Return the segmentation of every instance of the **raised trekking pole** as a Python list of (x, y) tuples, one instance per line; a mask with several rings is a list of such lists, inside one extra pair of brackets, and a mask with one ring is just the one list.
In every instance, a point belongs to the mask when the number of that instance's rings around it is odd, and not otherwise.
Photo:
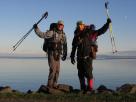
[[(112, 48), (112, 52), (115, 53), (117, 52), (117, 48), (116, 47), (114, 34), (112, 30), (112, 23), (110, 23), (109, 26), (109, 33), (111, 41)], [(109, 3), (108, 0), (105, 0), (105, 5), (107, 18), (110, 18), (109, 13), (109, 6), (108, 8)]]
[[(34, 28), (33, 27), (20, 39), (13, 47), (13, 51), (15, 51), (18, 47), (29, 34), (31, 33)], [(41, 18), (36, 24), (38, 25), (44, 18), (46, 19), (48, 15), (48, 12), (45, 12)]]

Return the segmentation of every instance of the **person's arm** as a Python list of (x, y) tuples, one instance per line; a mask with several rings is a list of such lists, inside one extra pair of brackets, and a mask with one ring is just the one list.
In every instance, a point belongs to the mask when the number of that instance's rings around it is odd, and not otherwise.
[(99, 36), (105, 33), (109, 27), (109, 25), (111, 22), (110, 18), (109, 20), (108, 18), (106, 24), (103, 24), (105, 25), (101, 28), (97, 30), (96, 29), (97, 35), (98, 36)]
[(70, 57), (74, 58), (75, 56), (76, 51), (77, 47), (76, 36), (74, 36), (72, 43), (72, 49)]
[(38, 36), (41, 38), (47, 38), (47, 39), (52, 37), (53, 35), (53, 31), (49, 31), (49, 30), (45, 32), (41, 32), (36, 23), (35, 25), (34, 23), (33, 27), (36, 34)]
[(46, 32), (41, 32), (41, 31), (38, 27), (35, 29), (34, 30), (37, 36), (39, 36), (41, 38), (45, 38)]
[(72, 43), (72, 49), (70, 57), (71, 59), (71, 63), (74, 64), (75, 64), (75, 55), (77, 47), (76, 36), (74, 36)]
[(67, 55), (67, 44), (66, 35), (64, 33), (64, 37), (63, 48), (63, 53), (64, 61), (66, 59)]

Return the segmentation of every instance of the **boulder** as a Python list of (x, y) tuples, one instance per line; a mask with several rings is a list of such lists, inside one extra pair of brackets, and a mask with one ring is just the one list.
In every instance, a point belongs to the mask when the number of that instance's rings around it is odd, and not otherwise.
[(117, 92), (124, 93), (132, 93), (130, 94), (136, 93), (136, 84), (126, 84), (122, 85), (122, 86), (117, 88)]
[(42, 91), (42, 93), (55, 94), (55, 95), (58, 94), (64, 94), (64, 91), (54, 88), (50, 88), (45, 85), (41, 85), (41, 86), (38, 90), (37, 92), (41, 93)]
[(98, 94), (99, 93), (108, 94), (112, 94), (114, 91), (110, 89), (109, 89), (105, 86), (104, 85), (100, 85), (97, 89)]
[(58, 84), (58, 85), (57, 89), (65, 92), (69, 92), (73, 91), (73, 87), (69, 85), (63, 84)]
[(49, 94), (58, 95), (66, 93), (65, 92), (61, 90), (52, 88), (48, 88), (48, 92)]
[(0, 93), (12, 93), (13, 91), (11, 87), (10, 86), (6, 86), (4, 87), (0, 87)]
[(48, 87), (45, 85), (41, 85), (37, 92), (39, 93), (43, 92), (41, 93), (48, 93)]
[(131, 90), (130, 92), (131, 94), (136, 93), (136, 85), (134, 85)]
[(102, 85), (100, 85), (97, 89), (98, 92), (102, 92), (103, 91), (108, 90), (106, 86)]
[(35, 94), (35, 92), (31, 90), (29, 90), (28, 89), (27, 94)]

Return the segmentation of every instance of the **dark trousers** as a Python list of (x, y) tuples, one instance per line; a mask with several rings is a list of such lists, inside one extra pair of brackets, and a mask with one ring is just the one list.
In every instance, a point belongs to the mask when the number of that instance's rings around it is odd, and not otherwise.
[(91, 58), (85, 58), (87, 59), (81, 58), (77, 58), (77, 63), (78, 75), (80, 83), (80, 86), (81, 90), (85, 90), (87, 87), (85, 83), (85, 78), (87, 78), (87, 80), (93, 79), (93, 75), (92, 72), (93, 68), (92, 65), (93, 59)]
[(59, 75), (60, 67), (60, 58), (56, 60), (54, 57), (54, 53), (55, 52), (52, 51), (48, 52), (48, 57), (49, 71), (48, 82), (47, 86), (48, 84), (48, 87), (56, 87)]

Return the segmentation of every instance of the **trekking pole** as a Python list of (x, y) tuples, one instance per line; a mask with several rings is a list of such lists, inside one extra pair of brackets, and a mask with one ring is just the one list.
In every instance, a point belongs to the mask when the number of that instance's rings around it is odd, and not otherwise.
[[(109, 26), (109, 31), (111, 42), (112, 48), (112, 52), (115, 53), (117, 52), (115, 41), (114, 32), (113, 34), (112, 27), (112, 23), (110, 23)], [(108, 0), (105, 0), (105, 6), (106, 10), (107, 18), (110, 18), (109, 14), (109, 10), (108, 5), (109, 4)]]
[[(20, 40), (13, 46), (13, 50), (14, 52), (23, 41), (31, 32), (34, 28), (32, 27)], [(44, 18), (46, 19), (48, 15), (48, 12), (45, 12), (41, 18), (36, 24), (38, 25)]]

